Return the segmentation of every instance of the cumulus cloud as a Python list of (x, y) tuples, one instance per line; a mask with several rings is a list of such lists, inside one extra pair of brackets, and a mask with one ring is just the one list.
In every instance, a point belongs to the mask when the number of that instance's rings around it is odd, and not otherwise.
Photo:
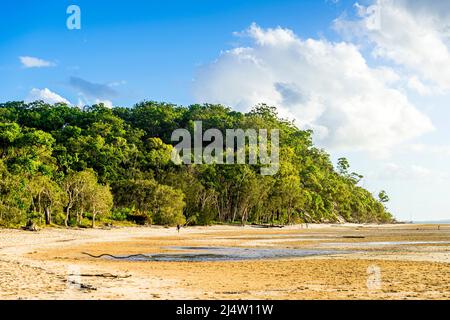
[(70, 103), (69, 101), (61, 96), (54, 92), (53, 92), (47, 88), (41, 89), (33, 88), (30, 92), (26, 100), (29, 102), (40, 100), (45, 101), (43, 102), (51, 104), (60, 103), (64, 103), (69, 105)]
[(360, 149), (378, 153), (433, 129), (430, 119), (419, 111), (395, 85), (400, 76), (393, 69), (386, 67), (374, 68), (369, 66), (357, 47), (351, 43), (343, 42), (334, 43), (324, 40), (300, 39), (290, 30), (281, 28), (271, 29), (263, 29), (254, 24), (244, 34), (252, 40), (250, 46), (236, 48), (222, 53), (215, 62), (200, 69), (194, 84), (196, 97), (199, 102), (222, 103), (244, 111), (259, 103), (265, 103), (278, 106), (282, 116), (294, 119), (301, 128), (313, 128), (320, 143), (328, 147)]
[(412, 74), (417, 75), (421, 78), (415, 77), (409, 80), (409, 87), (416, 90), (421, 94), (442, 93), (450, 90), (450, 68), (444, 67), (450, 65), (450, 1), (409, 0), (376, 0), (372, 5), (367, 7), (356, 4), (357, 14), (357, 19), (350, 19), (344, 16), (335, 21), (335, 28), (347, 37), (364, 37), (372, 46), (372, 53), (374, 57), (391, 61), (398, 65), (403, 67)]
[(112, 108), (113, 106), (113, 105), (112, 101), (108, 100), (104, 100), (96, 99), (95, 102), (97, 104), (102, 104), (106, 107), (108, 108)]
[(21, 62), (23, 67), (28, 68), (36, 68), (51, 67), (56, 65), (55, 63), (38, 58), (29, 56), (21, 56), (19, 58)]
[(103, 99), (95, 99), (93, 100), (87, 99), (81, 94), (79, 94), (77, 104), (78, 107), (82, 108), (82, 107), (94, 104), (102, 104), (106, 107), (108, 108), (112, 108), (113, 107), (113, 103), (111, 100)]

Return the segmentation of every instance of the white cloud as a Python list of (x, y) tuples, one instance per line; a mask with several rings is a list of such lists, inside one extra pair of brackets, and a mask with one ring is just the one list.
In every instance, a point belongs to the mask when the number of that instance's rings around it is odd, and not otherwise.
[(64, 103), (69, 105), (70, 103), (69, 101), (56, 93), (53, 92), (47, 88), (41, 89), (33, 88), (30, 92), (26, 100), (29, 102), (40, 100), (45, 101), (43, 102), (51, 104), (60, 103)]
[(410, 102), (405, 94), (394, 86), (399, 77), (395, 71), (387, 67), (375, 68), (369, 67), (357, 47), (347, 42), (332, 43), (325, 40), (299, 39), (292, 31), (280, 28), (272, 29), (262, 29), (254, 24), (245, 32), (252, 41), (251, 46), (237, 48), (225, 52), (213, 63), (200, 69), (195, 85), (195, 92), (198, 102), (222, 103), (244, 111), (259, 103), (265, 103), (279, 107), (281, 116), (294, 118), (300, 127), (314, 129), (322, 145), (330, 147), (360, 149), (378, 153), (433, 129), (431, 121)]
[[(410, 88), (415, 89), (421, 94), (430, 94), (430, 90), (438, 93), (450, 90), (450, 63), (450, 1), (406, 0), (376, 0), (372, 6), (365, 7), (357, 4), (358, 19), (350, 20), (345, 17), (341, 17), (335, 21), (335, 28), (346, 36), (363, 36), (373, 45), (372, 52), (375, 57), (389, 60), (402, 67), (414, 76), (409, 84)], [(424, 87), (426, 83), (429, 88)]]
[(437, 91), (435, 90), (429, 86), (428, 86), (421, 81), (417, 76), (413, 76), (409, 78), (407, 83), (408, 87), (423, 96), (430, 95), (431, 95)]
[(34, 57), (26, 56), (19, 57), (19, 58), (22, 64), (25, 68), (35, 68), (50, 67), (55, 66), (55, 63), (38, 58)]
[(422, 154), (430, 154), (434, 156), (450, 156), (450, 145), (437, 145), (423, 144), (415, 143), (417, 144), (412, 144), (407, 147), (407, 151)]
[(435, 181), (438, 179), (448, 179), (448, 174), (444, 172), (441, 172), (429, 169), (419, 165), (401, 165), (394, 163), (387, 163), (384, 167), (376, 176), (375, 178), (382, 180), (424, 180)]
[(112, 108), (113, 106), (113, 105), (112, 101), (108, 100), (104, 100), (96, 99), (95, 102), (95, 104), (104, 104), (104, 106), (108, 108)]
[(113, 103), (111, 100), (105, 99), (88, 99), (81, 93), (78, 94), (78, 99), (77, 106), (79, 107), (83, 107), (88, 105), (97, 104), (104, 104), (104, 106), (108, 108), (112, 108), (113, 107)]

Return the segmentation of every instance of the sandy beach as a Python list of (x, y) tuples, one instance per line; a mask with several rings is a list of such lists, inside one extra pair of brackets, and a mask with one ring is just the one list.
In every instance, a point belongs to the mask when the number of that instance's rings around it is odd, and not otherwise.
[[(49, 228), (34, 232), (0, 229), (0, 299), (7, 299), (450, 299), (450, 225), (378, 225), (346, 225), (333, 225), (288, 226), (284, 228), (268, 228), (224, 226), (183, 228), (179, 234), (175, 228), (151, 227), (135, 227), (104, 229), (79, 229)], [(250, 259), (223, 259), (207, 252), (215, 247), (252, 253), (287, 252), (287, 256)], [(139, 254), (160, 258), (153, 260), (116, 259), (106, 256), (94, 258), (102, 253), (120, 257)], [(187, 253), (188, 260), (172, 261), (171, 256)], [(290, 252), (311, 252), (316, 252), (312, 255), (291, 257)], [(188, 261), (199, 252), (207, 259), (194, 261)]]

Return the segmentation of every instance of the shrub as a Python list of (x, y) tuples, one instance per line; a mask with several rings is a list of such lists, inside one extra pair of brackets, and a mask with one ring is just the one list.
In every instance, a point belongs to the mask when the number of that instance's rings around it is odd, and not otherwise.
[(159, 185), (156, 190), (154, 207), (153, 214), (153, 219), (156, 224), (165, 225), (181, 225), (185, 223), (186, 219), (183, 213), (183, 209), (185, 205), (183, 200), (184, 196), (180, 190), (164, 185)]

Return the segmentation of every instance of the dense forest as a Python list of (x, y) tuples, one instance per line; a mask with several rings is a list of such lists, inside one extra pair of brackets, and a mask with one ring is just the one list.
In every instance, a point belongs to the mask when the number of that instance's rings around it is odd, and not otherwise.
[[(180, 224), (247, 223), (282, 224), (312, 222), (389, 222), (393, 219), (384, 206), (389, 199), (383, 190), (375, 196), (357, 184), (363, 176), (350, 171), (348, 161), (342, 157), (334, 167), (327, 152), (313, 146), (311, 131), (299, 130), (293, 123), (279, 118), (275, 108), (259, 104), (249, 113), (240, 113), (220, 105), (193, 105), (186, 107), (154, 102), (142, 102), (131, 108), (118, 107), (108, 108), (101, 104), (81, 108), (60, 104), (51, 105), (38, 101), (33, 103), (11, 102), (0, 104), (0, 226), (19, 226), (29, 222), (67, 226), (95, 226), (96, 221), (104, 224), (127, 223), (173, 225)], [(203, 130), (214, 127), (224, 132), (227, 128), (280, 129), (280, 168), (275, 176), (260, 175), (258, 164), (227, 165), (211, 164), (175, 165), (171, 160), (172, 145), (171, 133), (181, 127), (192, 131), (194, 121), (203, 121)]]

